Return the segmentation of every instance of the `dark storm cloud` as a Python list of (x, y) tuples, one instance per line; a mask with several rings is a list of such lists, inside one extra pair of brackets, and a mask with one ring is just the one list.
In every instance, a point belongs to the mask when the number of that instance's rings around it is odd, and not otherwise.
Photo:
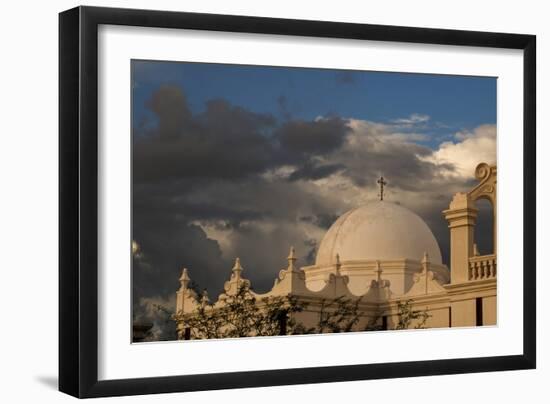
[[(207, 102), (205, 112), (193, 115), (190, 110), (185, 96), (180, 87), (165, 85), (155, 92), (147, 104), (148, 108), (155, 113), (158, 123), (155, 129), (144, 135), (135, 137), (133, 155), (133, 175), (136, 183), (188, 178), (236, 179), (258, 174), (284, 163), (302, 165), (312, 157), (330, 152), (341, 146), (348, 131), (345, 120), (336, 117), (313, 121), (290, 121), (277, 128), (275, 118), (271, 115), (252, 112), (242, 108), (231, 105), (226, 100), (214, 100)], [(302, 172), (312, 171), (311, 165), (303, 167)], [(323, 172), (328, 173), (329, 167), (317, 168)]]
[[(328, 214), (339, 210), (338, 206), (331, 201), (320, 198), (302, 183), (283, 180), (269, 182), (260, 176), (242, 181), (228, 181), (212, 184), (204, 184), (202, 189), (177, 199), (177, 205), (183, 208), (180, 214), (199, 221), (201, 225), (230, 236), (231, 246), (224, 246), (229, 263), (218, 266), (222, 271), (221, 279), (211, 279), (208, 287), (215, 284), (219, 285), (228, 278), (232, 262), (235, 257), (240, 257), (247, 277), (252, 280), (257, 290), (266, 290), (272, 286), (274, 277), (286, 263), (289, 247), (295, 246), (301, 266), (306, 263), (305, 257), (310, 247), (304, 243), (311, 237), (304, 226), (298, 225), (299, 217), (311, 216), (311, 227), (318, 228), (320, 223), (326, 224)], [(192, 211), (187, 209), (187, 202), (194, 200), (201, 202), (207, 199), (213, 214), (207, 218), (201, 211), (201, 219)], [(194, 279), (194, 268), (190, 267), (190, 276)], [(224, 218), (217, 214), (223, 210)]]
[(397, 149), (393, 155), (385, 152), (381, 153), (372, 153), (373, 155), (365, 159), (359, 158), (348, 163), (345, 174), (354, 181), (357, 185), (362, 186), (374, 184), (380, 175), (392, 181), (391, 186), (406, 190), (419, 190), (426, 186), (426, 183), (433, 179), (438, 174), (439, 168), (434, 164), (421, 161), (418, 157), (402, 149)]
[(132, 277), (133, 297), (132, 301), (134, 318), (138, 321), (154, 322), (155, 339), (175, 339), (173, 323), (168, 316), (158, 305), (168, 310), (175, 311), (175, 293), (179, 286), (178, 281), (183, 263), (194, 269), (194, 279), (199, 285), (208, 286), (218, 291), (221, 287), (219, 280), (222, 276), (215, 272), (217, 268), (222, 269), (228, 265), (223, 260), (217, 242), (207, 238), (204, 232), (199, 226), (187, 225), (183, 223), (166, 223), (166, 220), (173, 220), (173, 217), (154, 216), (157, 224), (145, 226), (139, 222), (138, 215), (134, 214), (134, 239), (141, 240), (139, 245), (143, 247), (143, 253), (138, 257), (133, 257)]
[(133, 154), (133, 173), (135, 182), (151, 182), (177, 178), (239, 178), (265, 170), (273, 159), (273, 148), (268, 138), (260, 133), (274, 124), (274, 118), (269, 115), (253, 113), (241, 108), (233, 106), (223, 100), (214, 100), (207, 103), (205, 112), (192, 116), (182, 90), (175, 86), (162, 86), (152, 97), (148, 105), (158, 118), (157, 128), (147, 135), (135, 138)]
[(320, 228), (329, 230), (328, 229), (338, 218), (340, 216), (333, 213), (322, 213), (316, 215), (316, 220), (315, 222)]
[[(177, 289), (177, 280), (184, 265), (194, 267), (194, 278), (199, 283), (205, 283), (217, 278), (216, 269), (228, 265), (223, 259), (217, 242), (208, 238), (200, 226), (189, 224), (175, 216), (157, 211), (152, 207), (148, 212), (134, 212), (134, 238), (142, 248), (148, 264), (146, 268), (140, 267), (134, 273), (134, 284), (136, 288), (137, 298), (147, 296), (162, 295), (173, 292)], [(147, 220), (141, 220), (139, 216), (147, 216)], [(220, 287), (219, 281), (216, 286)]]
[[(207, 103), (203, 112), (192, 114), (182, 88), (166, 85), (159, 88), (147, 102), (147, 106), (156, 116), (156, 127), (133, 137), (133, 238), (141, 245), (142, 253), (140, 260), (134, 260), (134, 304), (138, 314), (151, 309), (144, 299), (168, 299), (177, 289), (182, 266), (189, 267), (193, 280), (213, 293), (220, 291), (229, 274), (233, 257), (226, 259), (222, 254), (218, 240), (210, 239), (198, 222), (221, 231), (231, 231), (233, 253), (243, 255), (243, 263), (250, 266), (249, 276), (261, 287), (268, 287), (277, 268), (282, 265), (291, 243), (305, 252), (304, 241), (309, 239), (301, 229), (282, 228), (277, 231), (267, 230), (256, 223), (271, 222), (295, 223), (295, 211), (323, 212), (324, 206), (308, 193), (287, 184), (269, 184), (260, 176), (267, 170), (285, 164), (297, 165), (293, 179), (320, 178), (341, 168), (335, 165), (315, 165), (309, 161), (319, 153), (328, 152), (342, 144), (346, 129), (343, 120), (334, 118), (312, 122), (291, 122), (276, 129), (274, 117), (266, 114), (258, 114), (230, 104), (224, 100), (212, 100)], [(294, 143), (291, 138), (301, 128), (305, 128), (306, 138)]]
[(146, 103), (147, 107), (157, 115), (158, 119), (158, 126), (156, 132), (158, 139), (166, 141), (173, 140), (181, 137), (183, 129), (193, 129), (192, 115), (189, 109), (185, 95), (178, 87), (172, 86), (163, 86), (153, 94), (150, 100)]
[(222, 203), (216, 203), (212, 201), (205, 203), (196, 203), (188, 202), (182, 203), (179, 207), (181, 212), (194, 219), (194, 220), (211, 221), (223, 221), (224, 223), (223, 227), (226, 228), (237, 227), (244, 221), (256, 221), (266, 217), (266, 213), (261, 211), (260, 209), (256, 209), (252, 206), (245, 206), (234, 208), (226, 206)]
[(282, 127), (277, 130), (276, 135), (283, 150), (293, 155), (307, 156), (311, 155), (328, 153), (337, 149), (343, 144), (345, 136), (349, 133), (349, 128), (345, 120), (336, 117), (312, 121), (303, 121), (297, 120), (285, 123)]
[[(202, 287), (207, 288), (213, 296), (220, 292), (224, 281), (228, 279), (234, 258), (241, 257), (246, 276), (252, 280), (257, 290), (267, 290), (272, 285), (275, 274), (285, 265), (289, 247), (295, 246), (299, 255), (303, 257), (309, 250), (309, 245), (304, 243), (310, 238), (304, 229), (296, 225), (298, 212), (311, 214), (315, 219), (314, 225), (326, 225), (328, 214), (322, 212), (334, 212), (334, 207), (295, 184), (290, 184), (286, 181), (271, 183), (258, 177), (245, 181), (229, 181), (205, 183), (198, 187), (195, 183), (187, 194), (184, 187), (166, 183), (155, 185), (140, 185), (134, 190), (133, 237), (141, 246), (150, 263), (147, 267), (135, 267), (134, 285), (137, 290), (134, 301), (150, 296), (168, 296), (177, 289), (182, 266), (189, 267), (191, 278)], [(230, 232), (232, 240), (231, 251), (227, 258), (223, 257), (218, 241), (209, 238), (200, 226), (192, 224), (196, 221), (220, 231)], [(300, 259), (302, 265), (308, 260)]]
[(379, 134), (380, 128), (368, 128), (353, 134), (354, 138), (341, 150), (330, 156), (332, 161), (346, 166), (343, 174), (349, 178), (357, 185), (361, 187), (375, 184), (378, 177), (382, 175), (392, 182), (391, 187), (406, 190), (418, 190), (424, 188), (440, 175), (441, 169), (446, 168), (452, 171), (453, 167), (448, 164), (435, 164), (422, 158), (433, 154), (432, 149), (415, 143), (400, 139), (395, 139), (385, 133)]
[(333, 223), (338, 219), (339, 215), (326, 213), (318, 213), (320, 214), (309, 216), (303, 216), (299, 218), (300, 221), (314, 224), (322, 229), (328, 230)]
[(290, 181), (304, 180), (306, 179), (315, 180), (327, 177), (339, 171), (344, 170), (344, 166), (340, 164), (323, 164), (319, 165), (310, 162), (306, 162), (306, 163), (294, 171), (289, 177)]

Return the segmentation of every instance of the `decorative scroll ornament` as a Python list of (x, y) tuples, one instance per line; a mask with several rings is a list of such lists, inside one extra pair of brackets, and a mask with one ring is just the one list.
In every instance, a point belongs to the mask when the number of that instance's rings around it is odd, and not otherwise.
[(497, 173), (497, 169), (496, 165), (490, 165), (486, 163), (480, 163), (475, 170), (475, 176), (478, 181), (479, 179), (479, 184), (468, 193), (469, 198), (473, 201), (475, 201), (482, 198), (487, 199), (493, 204), (493, 208), (496, 204), (496, 193)]

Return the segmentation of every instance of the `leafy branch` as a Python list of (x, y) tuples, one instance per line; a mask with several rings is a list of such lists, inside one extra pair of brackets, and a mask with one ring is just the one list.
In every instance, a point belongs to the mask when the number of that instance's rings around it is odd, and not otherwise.
[[(308, 303), (300, 302), (298, 297), (292, 295), (257, 298), (251, 291), (246, 283), (238, 286), (237, 293), (230, 295), (222, 294), (216, 304), (209, 304), (205, 291), (197, 307), (192, 313), (179, 313), (175, 315), (168, 308), (155, 304), (156, 308), (170, 318), (183, 324), (178, 336), (181, 339), (212, 339), (245, 337), (349, 332), (358, 329), (359, 321), (367, 316), (360, 309), (361, 298), (353, 299), (342, 296), (332, 299), (323, 299), (308, 311), (318, 312), (318, 319), (314, 326), (308, 327), (297, 321), (294, 314), (302, 312), (308, 307)], [(397, 321), (396, 330), (411, 328), (424, 328), (430, 315), (424, 310), (412, 310), (412, 300), (397, 301)], [(369, 319), (366, 325), (360, 328), (365, 331), (374, 331), (387, 329), (387, 325), (381, 322), (381, 314), (379, 313)]]

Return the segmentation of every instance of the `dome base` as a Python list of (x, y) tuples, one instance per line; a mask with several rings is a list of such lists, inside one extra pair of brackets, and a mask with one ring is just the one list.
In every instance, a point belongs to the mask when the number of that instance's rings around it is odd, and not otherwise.
[[(318, 291), (324, 288), (331, 273), (336, 274), (338, 270), (340, 274), (349, 277), (348, 288), (353, 295), (358, 296), (362, 296), (366, 294), (371, 286), (372, 281), (377, 281), (379, 278), (390, 281), (390, 288), (393, 294), (397, 296), (406, 294), (410, 290), (414, 283), (414, 277), (422, 272), (422, 264), (420, 260), (402, 259), (400, 260), (371, 260), (343, 261), (338, 265), (329, 265), (319, 266), (317, 265), (301, 267), (305, 274), (306, 287), (312, 291)], [(450, 279), (450, 274), (448, 269), (445, 265), (430, 263), (430, 271), (434, 272), (436, 281), (442, 285), (447, 284)]]

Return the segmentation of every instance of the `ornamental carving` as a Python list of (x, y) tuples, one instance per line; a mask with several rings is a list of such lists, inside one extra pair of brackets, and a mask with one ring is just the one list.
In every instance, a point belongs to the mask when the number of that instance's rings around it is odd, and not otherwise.
[(494, 208), (496, 208), (496, 193), (497, 173), (497, 169), (496, 165), (490, 165), (486, 163), (480, 163), (475, 170), (475, 177), (479, 180), (479, 184), (468, 193), (469, 198), (473, 201), (480, 199), (486, 199), (490, 201)]

